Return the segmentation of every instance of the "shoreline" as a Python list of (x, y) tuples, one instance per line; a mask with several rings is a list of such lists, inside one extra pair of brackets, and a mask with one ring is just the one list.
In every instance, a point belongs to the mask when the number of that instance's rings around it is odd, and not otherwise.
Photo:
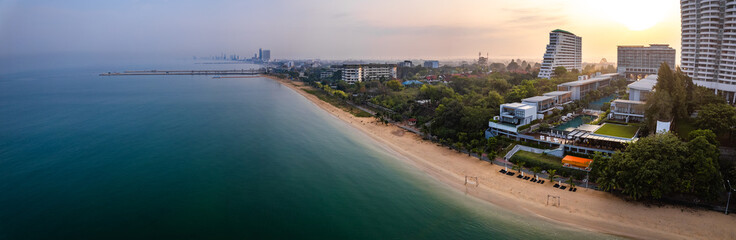
[[(732, 215), (728, 216), (718, 212), (674, 206), (648, 206), (639, 202), (628, 202), (609, 193), (582, 188), (577, 192), (564, 191), (551, 187), (552, 183), (548, 181), (542, 185), (521, 180), (498, 173), (501, 167), (455, 151), (423, 139), (417, 135), (392, 125), (384, 125), (372, 117), (364, 118), (356, 117), (306, 92), (296, 85), (305, 86), (301, 83), (269, 76), (263, 76), (291, 89), (322, 109), (369, 137), (392, 154), (435, 179), (451, 188), (480, 200), (520, 214), (531, 216), (566, 225), (574, 228), (630, 238), (645, 239), (736, 239), (736, 216)], [(467, 188), (463, 185), (465, 176), (477, 176), (480, 186)], [(547, 195), (559, 196), (561, 203), (559, 207), (546, 206)], [(397, 130), (406, 134), (395, 134)]]

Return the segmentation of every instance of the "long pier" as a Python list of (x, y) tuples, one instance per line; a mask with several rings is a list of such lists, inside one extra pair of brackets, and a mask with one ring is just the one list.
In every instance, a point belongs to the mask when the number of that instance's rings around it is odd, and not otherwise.
[(265, 73), (265, 69), (242, 69), (240, 70), (151, 70), (135, 71), (113, 72), (102, 73), (98, 76), (125, 76), (166, 75), (256, 75)]

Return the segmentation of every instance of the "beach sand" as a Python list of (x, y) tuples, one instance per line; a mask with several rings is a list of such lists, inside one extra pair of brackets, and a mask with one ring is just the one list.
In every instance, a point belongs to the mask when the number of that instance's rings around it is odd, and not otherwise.
[[(413, 133), (396, 134), (397, 130), (406, 131), (395, 126), (381, 124), (374, 118), (359, 118), (317, 98), (301, 89), (306, 87), (302, 83), (266, 76), (294, 90), (324, 110), (347, 123), (373, 139), (390, 152), (438, 180), (461, 192), (521, 214), (531, 215), (576, 228), (639, 239), (736, 239), (736, 214), (727, 215), (718, 212), (674, 206), (650, 206), (637, 202), (628, 202), (609, 193), (582, 188), (575, 192), (564, 191), (552, 187), (553, 183), (538, 184), (504, 175), (497, 172), (504, 167), (491, 164), (425, 140)], [(465, 176), (478, 177), (479, 187), (465, 187)], [(547, 206), (548, 195), (559, 196), (561, 206)]]

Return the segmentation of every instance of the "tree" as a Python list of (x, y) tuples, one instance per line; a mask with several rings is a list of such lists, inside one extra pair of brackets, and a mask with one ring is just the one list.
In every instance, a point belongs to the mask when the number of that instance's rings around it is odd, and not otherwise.
[(707, 104), (699, 111), (695, 122), (697, 126), (703, 129), (708, 129), (716, 133), (726, 133), (731, 131), (736, 125), (736, 109), (726, 104)]
[(683, 185), (686, 187), (685, 191), (689, 193), (693, 193), (699, 196), (702, 196), (708, 199), (715, 199), (723, 190), (723, 184), (721, 175), (719, 169), (718, 159), (720, 155), (720, 151), (716, 145), (710, 143), (707, 136), (702, 135), (690, 140), (687, 144), (690, 156), (688, 156), (685, 165), (690, 167), (690, 171), (684, 171)]
[(403, 90), (404, 87), (400, 81), (396, 79), (392, 80), (391, 80), (387, 82), (386, 81), (386, 86), (392, 90), (395, 91), (399, 91)]
[(534, 174), (534, 175), (536, 178), (541, 171), (542, 170), (541, 167), (537, 166), (533, 167), (532, 166), (531, 170)]
[(706, 131), (693, 131), (691, 135), (695, 138), (688, 143), (684, 143), (671, 133), (658, 134), (642, 138), (631, 144), (622, 152), (618, 152), (607, 158), (598, 155), (594, 156), (593, 169), (591, 176), (603, 190), (620, 190), (625, 194), (635, 199), (648, 198), (658, 199), (664, 196), (679, 193), (692, 194), (698, 197), (709, 198), (716, 196), (723, 189), (718, 164), (719, 153), (713, 132)]
[(555, 180), (557, 170), (555, 169), (551, 169), (547, 170), (547, 171), (549, 175), (549, 178), (551, 182), (554, 182), (554, 178)]
[(506, 66), (507, 70), (512, 71), (514, 71), (520, 68), (519, 64), (513, 60)]
[(566, 68), (562, 66), (559, 66), (557, 67), (553, 70), (556, 77), (557, 76), (563, 76), (567, 73), (567, 69)]

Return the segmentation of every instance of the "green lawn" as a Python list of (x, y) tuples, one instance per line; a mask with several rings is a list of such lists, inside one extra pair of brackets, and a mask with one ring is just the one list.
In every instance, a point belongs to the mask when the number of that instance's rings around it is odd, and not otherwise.
[(537, 160), (541, 162), (544, 162), (555, 165), (561, 165), (561, 158), (554, 157), (554, 156), (539, 154), (534, 153), (525, 151), (519, 151), (514, 154), (514, 156), (517, 156), (528, 159), (532, 159)]
[(626, 138), (633, 138), (637, 132), (639, 128), (635, 126), (623, 125), (613, 124), (607, 123), (594, 132), (596, 134)]

